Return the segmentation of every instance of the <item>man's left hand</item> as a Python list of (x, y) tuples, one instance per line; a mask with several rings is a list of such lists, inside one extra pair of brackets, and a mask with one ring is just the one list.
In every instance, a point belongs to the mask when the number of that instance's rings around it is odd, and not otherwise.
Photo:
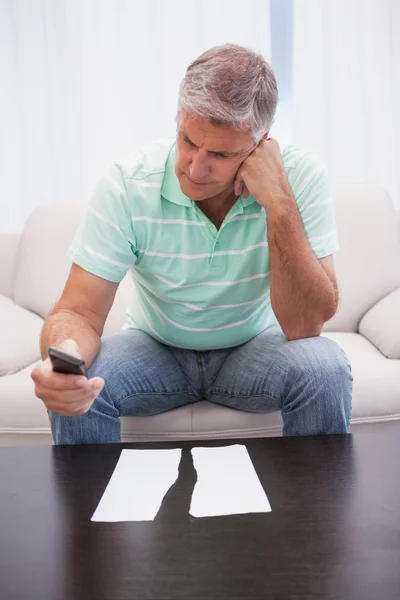
[(251, 194), (261, 205), (265, 206), (270, 198), (283, 187), (286, 189), (288, 185), (285, 171), (283, 166), (280, 147), (276, 139), (272, 138), (262, 139), (256, 147), (244, 161), (239, 169), (234, 182), (234, 194), (241, 195), (246, 198)]

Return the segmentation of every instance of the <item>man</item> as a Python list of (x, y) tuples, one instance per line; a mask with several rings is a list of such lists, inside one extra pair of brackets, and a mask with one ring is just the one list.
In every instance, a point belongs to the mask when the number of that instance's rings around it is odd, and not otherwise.
[[(176, 140), (156, 143), (115, 163), (98, 185), (69, 251), (73, 264), (62, 295), (45, 322), (41, 335), (42, 363), (32, 371), (36, 394), (48, 408), (55, 444), (115, 442), (120, 440), (120, 415), (152, 415), (204, 399), (244, 411), (263, 412), (281, 410), (285, 436), (348, 432), (351, 414), (352, 376), (346, 355), (338, 345), (320, 335), (323, 324), (337, 312), (338, 294), (332, 255), (338, 250), (333, 210), (323, 168), (316, 158), (291, 145), (281, 153), (277, 140), (267, 138), (277, 106), (277, 84), (271, 68), (260, 55), (239, 46), (229, 44), (210, 49), (189, 66), (180, 88)], [(104, 324), (120, 281), (129, 269), (133, 277), (133, 292), (123, 332), (101, 339)], [(50, 344), (82, 356), (89, 368), (87, 377), (54, 373), (47, 355)]]

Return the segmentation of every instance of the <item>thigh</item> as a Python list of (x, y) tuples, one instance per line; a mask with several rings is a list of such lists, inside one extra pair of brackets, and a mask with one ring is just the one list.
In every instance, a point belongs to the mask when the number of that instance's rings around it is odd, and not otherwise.
[(288, 341), (280, 327), (271, 327), (245, 344), (232, 350), (222, 367), (216, 379), (207, 391), (207, 399), (230, 407), (252, 412), (267, 412), (284, 408), (284, 403), (294, 395), (299, 396), (306, 386), (313, 389), (324, 385), (332, 389), (338, 386), (341, 380), (341, 373), (349, 377), (350, 369), (347, 358), (342, 349), (328, 338), (317, 337)]
[(134, 415), (151, 415), (163, 412), (186, 404), (194, 400), (194, 394), (178, 362), (168, 347), (160, 343), (145, 333), (138, 330), (129, 329), (116, 334), (103, 338), (100, 351), (88, 371), (88, 377), (101, 376), (105, 381), (105, 386), (101, 395), (117, 409), (119, 415), (123, 416)]
[(282, 402), (281, 386), (279, 380), (285, 376), (277, 364), (277, 356), (288, 342), (280, 327), (275, 326), (266, 330), (248, 342), (231, 350), (213, 383), (206, 391), (206, 399), (229, 407), (252, 412), (266, 412), (280, 410)]

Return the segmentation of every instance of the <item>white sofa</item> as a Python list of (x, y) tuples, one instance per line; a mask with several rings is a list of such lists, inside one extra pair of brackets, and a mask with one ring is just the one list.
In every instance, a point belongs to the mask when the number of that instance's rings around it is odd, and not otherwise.
[[(324, 334), (339, 343), (349, 356), (354, 376), (353, 415), (352, 425), (365, 422), (400, 419), (400, 219), (386, 193), (376, 186), (361, 184), (343, 184), (334, 186), (333, 191), (341, 249), (335, 260), (341, 294), (341, 306), (334, 318), (326, 325)], [(70, 265), (66, 252), (84, 207), (81, 203), (46, 205), (36, 209), (30, 217), (21, 235), (0, 235), (0, 445), (31, 445), (52, 443), (46, 410), (35, 394), (30, 374), (35, 363), (39, 359), (39, 335), (44, 319), (61, 293)], [(122, 440), (128, 441), (281, 435), (282, 423), (280, 413), (258, 415), (216, 406), (204, 401), (157, 416), (122, 418)], [(127, 276), (119, 287), (115, 301), (106, 323), (104, 334), (114, 333), (122, 327), (130, 283)]]

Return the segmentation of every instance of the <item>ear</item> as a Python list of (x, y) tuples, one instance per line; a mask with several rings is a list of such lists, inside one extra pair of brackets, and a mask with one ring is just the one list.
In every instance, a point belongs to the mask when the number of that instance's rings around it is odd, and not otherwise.
[(269, 135), (269, 131), (267, 131), (262, 137), (261, 139), (263, 140), (267, 140)]

